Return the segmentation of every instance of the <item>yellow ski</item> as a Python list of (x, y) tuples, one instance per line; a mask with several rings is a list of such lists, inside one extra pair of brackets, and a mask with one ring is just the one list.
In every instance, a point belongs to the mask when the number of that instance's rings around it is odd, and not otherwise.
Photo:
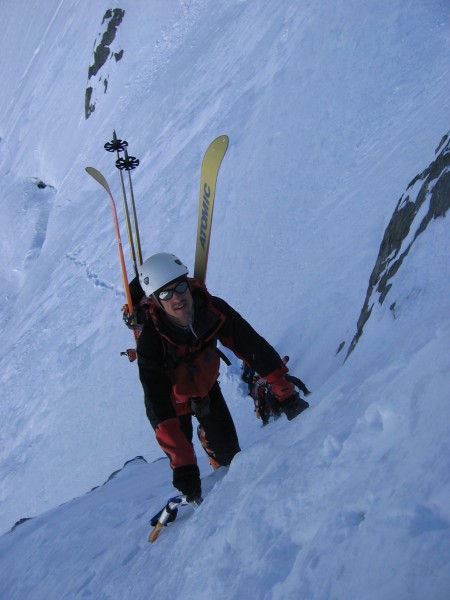
[(228, 147), (228, 138), (225, 134), (215, 139), (208, 148), (203, 158), (201, 172), (200, 193), (198, 223), (195, 258), (194, 277), (204, 283), (206, 279), (206, 277), (211, 231), (214, 202), (217, 178), (221, 163)]

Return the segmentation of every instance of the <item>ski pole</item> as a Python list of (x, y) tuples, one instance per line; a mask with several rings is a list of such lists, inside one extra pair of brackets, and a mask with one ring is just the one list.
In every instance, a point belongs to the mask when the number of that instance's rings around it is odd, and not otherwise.
[(138, 263), (140, 266), (142, 263), (142, 256), (140, 238), (138, 223), (131, 176), (131, 170), (135, 169), (139, 164), (139, 160), (135, 157), (129, 156), (126, 148), (124, 151), (124, 158), (118, 158), (116, 162), (116, 167), (120, 170), (127, 170), (128, 174), (128, 179), (131, 202), (132, 215), (134, 228), (134, 232), (136, 243), (136, 247)]
[[(136, 257), (129, 212), (128, 204), (122, 170), (118, 167), (123, 202), (124, 212), (130, 249), (131, 258), (133, 263), (134, 271), (136, 276), (138, 275), (138, 271)], [(104, 147), (108, 152), (112, 152), (116, 151), (117, 155), (116, 165), (117, 167), (117, 162), (120, 158), (120, 151), (126, 151), (126, 147), (128, 146), (128, 142), (124, 140), (118, 139), (115, 130), (113, 130), (113, 140), (105, 144)]]

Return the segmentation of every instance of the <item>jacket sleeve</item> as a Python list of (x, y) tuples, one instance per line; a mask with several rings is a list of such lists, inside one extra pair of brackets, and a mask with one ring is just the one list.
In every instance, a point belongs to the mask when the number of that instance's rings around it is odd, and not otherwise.
[(193, 447), (182, 430), (180, 421), (172, 404), (171, 399), (172, 384), (165, 370), (165, 355), (162, 341), (152, 322), (148, 320), (139, 338), (137, 349), (139, 376), (144, 392), (145, 407), (147, 416), (155, 432), (156, 438), (161, 449), (168, 455), (172, 469), (182, 466), (191, 465), (197, 463)]
[(234, 352), (236, 356), (242, 359), (254, 369), (261, 377), (265, 377), (283, 366), (281, 358), (274, 348), (260, 335), (251, 326), (240, 314), (223, 300), (217, 297), (213, 297), (213, 304), (225, 315), (226, 319), (224, 324), (219, 333), (219, 339), (222, 344)]
[(163, 343), (152, 322), (149, 320), (146, 324), (139, 338), (137, 348), (137, 355), (139, 374), (140, 379), (144, 392), (144, 399), (147, 416), (154, 430), (164, 420), (177, 416), (171, 402), (171, 382), (164, 368), (165, 358)]

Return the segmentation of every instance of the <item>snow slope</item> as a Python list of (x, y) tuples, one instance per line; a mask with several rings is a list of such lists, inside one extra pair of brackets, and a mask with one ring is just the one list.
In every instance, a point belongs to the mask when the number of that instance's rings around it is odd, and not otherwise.
[[(182, 594), (188, 598), (447, 599), (449, 590), (450, 523), (449, 448), (449, 219), (435, 218), (416, 242), (394, 278), (385, 304), (375, 304), (358, 345), (345, 363), (339, 345), (349, 348), (383, 235), (397, 203), (412, 179), (432, 162), (442, 136), (448, 133), (450, 8), (446, 1), (376, 2), (275, 2), (204, 0), (106, 3), (81, 0), (48, 0), (37, 9), (22, 1), (1, 3), (0, 177), (2, 182), (0, 240), (2, 350), (1, 363), (0, 530), (6, 532), (22, 517), (35, 517), (0, 537), (0, 583), (4, 598), (171, 598)], [(221, 374), (221, 383), (235, 418), (243, 450), (226, 473), (204, 480), (212, 489), (197, 513), (169, 527), (155, 546), (147, 544), (148, 520), (172, 493), (169, 470), (146, 420), (136, 368), (118, 354), (133, 342), (120, 320), (124, 300), (108, 204), (101, 189), (83, 172), (88, 164), (104, 172), (119, 201), (120, 191), (113, 158), (102, 149), (114, 131), (129, 142), (129, 152), (142, 162), (132, 175), (145, 256), (170, 249), (193, 267), (200, 157), (213, 137), (227, 132), (231, 142), (218, 181), (208, 277), (208, 289), (230, 301), (280, 352), (291, 355), (290, 368), (312, 388), (311, 408), (292, 424), (283, 419), (261, 429), (239, 378), (239, 361)], [(126, 11), (110, 44), (111, 54), (93, 77), (87, 77), (110, 20), (106, 12), (114, 7)], [(92, 86), (95, 110), (85, 119), (86, 88)], [(146, 459), (131, 462), (112, 480), (88, 494), (135, 455)], [(210, 474), (204, 458), (200, 458), (203, 476)]]

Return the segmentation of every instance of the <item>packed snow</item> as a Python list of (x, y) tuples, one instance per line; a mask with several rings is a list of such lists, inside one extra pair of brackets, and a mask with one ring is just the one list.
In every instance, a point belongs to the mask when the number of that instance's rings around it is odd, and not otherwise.
[[(386, 226), (408, 184), (434, 160), (440, 141), (449, 132), (450, 6), (447, 0), (369, 1), (156, 0), (152, 2), (49, 0), (31, 8), (25, 0), (1, 2), (0, 174), (2, 218), (0, 224), (1, 325), (0, 588), (4, 600), (159, 598), (307, 600), (446, 600), (450, 594), (450, 363), (450, 244), (448, 216), (434, 219), (406, 256), (382, 305), (375, 298), (372, 313), (352, 354), (345, 361)], [(310, 409), (290, 423), (284, 417), (262, 428), (241, 378), (240, 362), (228, 352), (233, 366), (222, 366), (220, 382), (236, 423), (242, 449), (229, 468), (213, 473), (196, 442), (206, 498), (197, 511), (185, 506), (153, 545), (147, 542), (150, 519), (174, 493), (170, 469), (146, 418), (137, 367), (119, 354), (134, 343), (131, 333), (121, 322), (124, 296), (107, 194), (84, 172), (87, 165), (102, 171), (117, 199), (128, 268), (132, 277), (115, 156), (103, 150), (115, 130), (141, 164), (132, 174), (144, 257), (166, 250), (176, 254), (193, 270), (201, 159), (212, 139), (226, 133), (231, 141), (218, 178), (207, 282), (210, 292), (227, 300), (289, 360), (290, 369), (311, 388)], [(110, 54), (101, 65), (98, 59), (104, 46)]]

